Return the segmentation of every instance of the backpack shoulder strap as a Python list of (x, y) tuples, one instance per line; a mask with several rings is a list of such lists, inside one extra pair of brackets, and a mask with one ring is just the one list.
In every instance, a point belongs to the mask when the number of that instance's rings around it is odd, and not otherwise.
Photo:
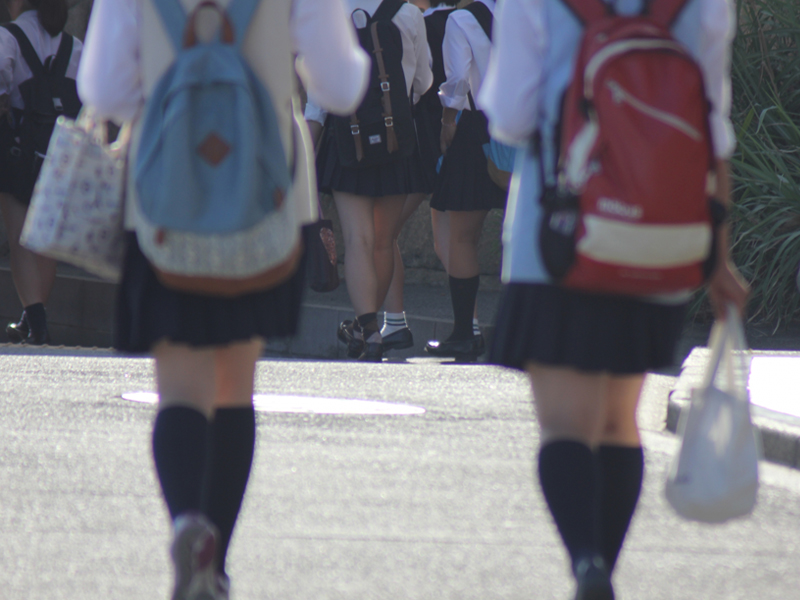
[(659, 24), (668, 28), (674, 24), (689, 0), (647, 0), (646, 13), (650, 18)]
[(151, 0), (153, 5), (159, 14), (163, 25), (176, 53), (180, 52), (183, 46), (183, 36), (186, 25), (187, 15), (179, 0)]
[(384, 0), (382, 2), (372, 17), (372, 21), (391, 21), (404, 4), (406, 3), (405, 0)]
[(260, 4), (261, 0), (232, 0), (225, 11), (235, 30), (236, 45), (241, 48), (253, 15)]
[(1, 25), (6, 29), (15, 37), (20, 47), (23, 58), (32, 72), (34, 76), (42, 76), (44, 73), (44, 67), (39, 57), (28, 38), (20, 27), (12, 22)]
[(476, 1), (466, 6), (464, 9), (473, 15), (491, 42), (492, 40), (493, 15), (490, 9), (485, 4)]
[(74, 38), (65, 32), (62, 32), (62, 38), (57, 52), (50, 65), (50, 72), (59, 77), (65, 77), (68, 69), (72, 54), (74, 43)]

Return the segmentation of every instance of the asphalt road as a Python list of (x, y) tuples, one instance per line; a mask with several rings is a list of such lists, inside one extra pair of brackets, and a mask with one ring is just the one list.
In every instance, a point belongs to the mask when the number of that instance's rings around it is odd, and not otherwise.
[[(256, 463), (229, 559), (234, 600), (509, 599), (568, 599), (572, 590), (566, 559), (531, 471), (537, 436), (525, 378), (493, 367), (444, 365), (426, 358), (409, 362), (368, 365), (340, 362), (265, 360), (258, 365), (257, 392), (265, 394), (292, 394), (397, 402), (427, 409), (421, 415), (385, 416), (259, 413)], [(121, 399), (123, 392), (152, 391), (151, 360), (116, 357), (104, 352), (0, 350), (0, 600), (167, 599), (171, 576), (167, 553), (169, 525), (153, 473), (149, 445), (154, 406)], [(668, 376), (650, 376), (640, 416), (647, 453), (647, 474), (642, 500), (614, 579), (619, 599), (800, 599), (800, 472), (763, 463), (759, 506), (750, 518), (717, 527), (681, 522), (663, 501), (663, 479), (676, 442), (663, 428), (667, 392), (675, 380)]]

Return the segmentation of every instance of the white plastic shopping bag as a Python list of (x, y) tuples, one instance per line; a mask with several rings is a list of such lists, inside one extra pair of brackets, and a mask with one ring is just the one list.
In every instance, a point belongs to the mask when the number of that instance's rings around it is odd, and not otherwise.
[(692, 390), (690, 407), (682, 412), (678, 430), (681, 440), (680, 450), (673, 461), (666, 484), (666, 497), (677, 513), (687, 519), (710, 523), (719, 523), (751, 513), (756, 503), (758, 484), (759, 439), (751, 421), (749, 395), (747, 387), (750, 358), (746, 347), (741, 317), (736, 309), (731, 305), (726, 321), (714, 323), (710, 341), (711, 355), (701, 386)]

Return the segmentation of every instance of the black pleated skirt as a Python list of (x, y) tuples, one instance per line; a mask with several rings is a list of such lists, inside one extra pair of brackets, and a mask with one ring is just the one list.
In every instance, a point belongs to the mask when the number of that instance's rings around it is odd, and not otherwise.
[(443, 161), (430, 204), (432, 209), (443, 211), (464, 211), (487, 210), (505, 207), (507, 192), (496, 185), (489, 176), (484, 145), (489, 143), (488, 122), (482, 111), (465, 110), (461, 114), (453, 141)]
[(398, 160), (385, 165), (362, 168), (346, 168), (341, 165), (334, 135), (331, 127), (326, 127), (317, 158), (317, 177), (320, 191), (330, 194), (334, 191), (344, 192), (362, 196), (375, 197), (416, 193), (430, 193), (430, 186), (423, 171), (419, 153), (415, 152), (411, 157)]
[(552, 285), (512, 283), (505, 287), (498, 311), (495, 331), (489, 352), (488, 362), (517, 369), (524, 369), (526, 363), (533, 362), (545, 365), (569, 367), (589, 372), (607, 372), (620, 375), (641, 373), (674, 365), (676, 348), (686, 314), (686, 304), (674, 305), (657, 304), (628, 297), (591, 294), (572, 291)]
[(114, 338), (114, 347), (122, 351), (136, 353), (148, 352), (157, 342), (165, 340), (197, 347), (211, 347), (249, 340), (255, 337), (271, 339), (293, 335), (297, 329), (304, 286), (305, 258), (291, 279), (270, 290), (245, 295), (231, 299), (178, 292), (164, 287), (159, 281), (139, 247), (134, 233), (128, 233), (122, 281), (118, 293)]

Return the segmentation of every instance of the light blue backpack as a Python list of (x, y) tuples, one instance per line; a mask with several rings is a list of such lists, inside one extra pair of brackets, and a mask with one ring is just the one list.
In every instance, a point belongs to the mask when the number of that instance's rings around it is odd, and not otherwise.
[[(212, 1), (204, 1), (188, 16), (178, 0), (153, 0), (175, 49), (176, 58), (156, 86), (145, 107), (138, 150), (133, 171), (137, 198), (135, 214), (137, 240), (163, 284), (182, 291), (229, 296), (265, 289), (283, 281), (294, 272), (299, 256), (299, 231), (287, 199), (293, 178), (280, 137), (278, 120), (269, 94), (240, 52), (249, 22), (260, 0), (233, 0), (225, 11)], [(195, 28), (198, 13), (202, 8), (218, 11), (222, 23), (217, 40), (199, 42)]]

